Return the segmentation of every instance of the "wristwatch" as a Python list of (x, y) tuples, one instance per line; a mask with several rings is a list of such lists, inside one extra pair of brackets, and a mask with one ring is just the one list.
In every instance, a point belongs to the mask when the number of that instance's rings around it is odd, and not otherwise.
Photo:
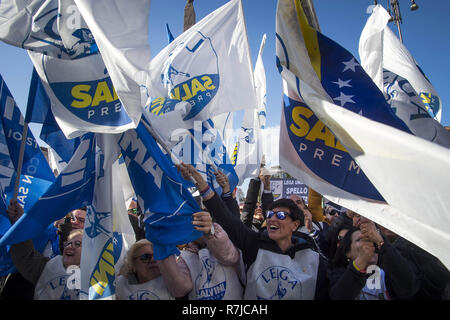
[(208, 236), (213, 236), (215, 233), (214, 225), (212, 224), (211, 223), (211, 228), (209, 232), (210, 233), (204, 234)]

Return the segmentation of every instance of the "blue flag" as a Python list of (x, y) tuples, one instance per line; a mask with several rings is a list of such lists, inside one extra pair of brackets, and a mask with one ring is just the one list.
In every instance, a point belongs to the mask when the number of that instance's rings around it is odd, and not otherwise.
[[(230, 190), (234, 190), (237, 185), (239, 180), (232, 162), (228, 156), (226, 148), (219, 133), (214, 127), (214, 122), (210, 119), (203, 122), (194, 122), (194, 127), (189, 129), (190, 135), (187, 135), (183, 142), (175, 146), (172, 151), (177, 157), (185, 163), (192, 164), (200, 174), (202, 174), (207, 183), (219, 196), (222, 192), (222, 188), (217, 182), (214, 174), (215, 170), (219, 170), (227, 176), (230, 186)], [(192, 187), (194, 186), (190, 181), (185, 181), (186, 186)]]
[[(410, 131), (403, 121), (397, 117), (385, 99), (383, 94), (349, 51), (319, 32), (309, 27), (300, 13), (301, 8), (295, 0), (296, 17), (295, 21), (289, 20), (293, 15), (290, 8), (295, 6), (287, 1), (279, 1), (277, 24), (277, 64), (280, 72), (289, 85), (284, 86), (283, 117), (284, 130), (296, 155), (289, 154), (286, 148), (280, 154), (280, 161), (298, 162), (290, 170), (290, 174), (296, 175), (294, 168), (304, 165), (308, 170), (310, 176), (328, 183), (354, 195), (368, 199), (385, 201), (335, 135), (321, 120), (304, 101), (306, 84), (323, 94), (325, 100), (332, 101), (337, 105), (375, 121), (380, 122), (409, 133)], [(287, 40), (299, 36), (306, 50), (299, 53), (298, 48)], [(295, 77), (288, 77), (288, 70), (294, 73)], [(280, 144), (280, 149), (286, 146)]]
[[(203, 176), (212, 189), (219, 194), (223, 192), (215, 177), (214, 172), (216, 169), (222, 171), (228, 178), (231, 191), (237, 186), (239, 179), (235, 171), (233, 163), (229, 157), (227, 151), (220, 134), (214, 125), (214, 121), (210, 119), (203, 121), (185, 120), (184, 117), (182, 102), (172, 99), (167, 99), (160, 97), (152, 100), (143, 113), (144, 117), (150, 122), (149, 126), (157, 133), (162, 141), (157, 141), (164, 145), (166, 150), (179, 161), (193, 165)], [(188, 187), (192, 187), (195, 185), (188, 181), (183, 182)]]
[(67, 139), (61, 130), (55, 118), (51, 109), (51, 101), (45, 90), (41, 80), (38, 75), (35, 68), (33, 68), (26, 115), (25, 122), (30, 122), (43, 124), (41, 129), (40, 138), (48, 144), (61, 158), (64, 162), (68, 163), (77, 147), (81, 138)]
[[(6, 211), (8, 205), (14, 194), (14, 190), (18, 160), (24, 125), (24, 120), (20, 110), (17, 106), (6, 84), (0, 75), (0, 114), (2, 115), (0, 123), (0, 186), (1, 190), (0, 211), (0, 238), (12, 227)], [(32, 133), (28, 130), (27, 134), (20, 180), (17, 197), (17, 201), (25, 210), (29, 210), (54, 181), (54, 176)], [(47, 224), (42, 232), (32, 237), (36, 249), (42, 252), (49, 241), (54, 241), (56, 236), (55, 228)], [(9, 253), (9, 247), (2, 246), (0, 249), (0, 276), (16, 271)]]
[[(9, 203), (14, 193), (14, 188), (24, 125), (24, 119), (11, 94), (6, 84), (0, 75), (0, 114), (2, 115), (0, 126), (0, 180), (6, 199), (6, 203)], [(31, 131), (28, 131), (25, 141), (25, 145), (22, 168), (17, 200), (26, 210), (32, 207), (37, 200), (55, 179), (53, 174), (38, 144)]]
[(17, 243), (35, 237), (44, 231), (48, 225), (56, 220), (60, 219), (70, 211), (90, 204), (92, 202), (93, 190), (95, 179), (95, 134), (89, 133), (82, 137), (80, 144), (69, 163), (47, 190), (31, 208), (25, 212), (23, 216), (12, 226), (0, 241), (0, 245)]
[(161, 150), (141, 120), (136, 130), (130, 130), (122, 134), (119, 143), (138, 201), (144, 212), (147, 238), (155, 245), (155, 259), (162, 259), (177, 252), (175, 245), (187, 243), (203, 235), (193, 228), (191, 215), (201, 210), (189, 191), (183, 184), (183, 179), (173, 164)]
[(167, 33), (168, 41), (169, 45), (174, 39), (174, 38), (169, 28), (169, 26), (166, 22), (166, 27)]

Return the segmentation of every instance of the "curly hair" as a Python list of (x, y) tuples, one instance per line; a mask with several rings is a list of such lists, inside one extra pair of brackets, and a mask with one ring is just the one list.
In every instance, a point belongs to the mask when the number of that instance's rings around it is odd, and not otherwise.
[(147, 245), (153, 246), (152, 245), (152, 244), (149, 240), (145, 239), (141, 239), (133, 244), (129, 249), (126, 256), (125, 260), (120, 268), (119, 273), (119, 275), (123, 275), (126, 276), (130, 273), (134, 272), (134, 262), (135, 254), (138, 249)]

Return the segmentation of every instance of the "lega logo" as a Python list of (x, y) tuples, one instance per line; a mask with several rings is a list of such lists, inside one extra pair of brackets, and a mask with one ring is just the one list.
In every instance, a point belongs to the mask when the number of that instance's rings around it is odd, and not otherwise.
[[(76, 7), (72, 6), (67, 12), (58, 12), (58, 8), (45, 8), (38, 13), (33, 22), (31, 38), (35, 41), (39, 41), (46, 45), (52, 46), (51, 54), (59, 58), (65, 58), (76, 59), (99, 53), (94, 37), (89, 29), (79, 26), (78, 27), (66, 21), (75, 21), (81, 19), (81, 15)], [(60, 34), (59, 30), (63, 31), (64, 35)], [(62, 39), (63, 35), (64, 41)]]
[(150, 291), (146, 290), (140, 290), (136, 292), (129, 296), (129, 300), (160, 300), (160, 297), (158, 296), (154, 293)]
[(219, 87), (220, 78), (219, 74), (218, 57), (210, 38), (205, 36), (200, 32), (198, 32), (186, 42), (180, 42), (168, 56), (161, 75), (161, 82), (163, 86), (167, 88), (171, 99), (186, 101), (190, 103), (192, 108), (189, 113), (185, 116), (184, 121), (194, 117), (206, 107), (216, 94)]
[(68, 289), (67, 284), (67, 276), (58, 276), (48, 282), (45, 288), (39, 295), (42, 298), (48, 299), (71, 300), (79, 300), (80, 289)]
[(279, 266), (272, 266), (263, 271), (257, 278), (257, 290), (256, 295), (259, 300), (273, 300), (290, 299), (294, 297), (298, 298), (302, 296), (302, 285), (300, 281), (296, 279), (292, 271), (287, 268)]
[(222, 266), (218, 264), (216, 258), (209, 256), (201, 257), (202, 268), (200, 272), (195, 281), (195, 287), (198, 300), (222, 300), (225, 294), (226, 290), (226, 279), (225, 272)]
[(423, 103), (426, 107), (428, 112), (434, 117), (437, 113), (439, 111), (440, 105), (440, 101), (439, 97), (427, 92), (421, 92), (419, 95)]

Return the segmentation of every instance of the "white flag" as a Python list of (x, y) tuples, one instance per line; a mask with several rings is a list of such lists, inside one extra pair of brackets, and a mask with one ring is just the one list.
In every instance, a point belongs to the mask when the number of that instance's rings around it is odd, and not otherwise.
[(257, 105), (255, 97), (253, 75), (241, 0), (232, 0), (213, 12), (180, 35), (152, 59), (150, 72), (152, 77), (150, 92), (151, 97), (162, 97), (186, 101), (190, 103), (190, 110), (183, 119), (187, 120), (191, 119), (203, 121), (222, 113), (226, 113), (241, 109), (253, 109)]
[(391, 15), (380, 5), (376, 5), (365, 26), (361, 35), (359, 45), (359, 53), (361, 60), (361, 64), (364, 69), (374, 80), (381, 91), (385, 90), (386, 84), (383, 84), (383, 68), (407, 80), (420, 98), (427, 110), (437, 121), (441, 122), (441, 113), (442, 105), (441, 100), (435, 90), (403, 43), (399, 40), (387, 25)]
[(134, 241), (134, 233), (127, 215), (123, 190), (120, 179), (119, 165), (117, 159), (119, 154), (118, 135), (97, 135), (96, 180), (92, 205), (88, 207), (83, 238), (83, 247), (81, 261), (81, 286), (80, 299), (99, 300), (108, 300), (115, 299), (115, 278), (128, 248)]
[[(107, 70), (100, 54), (94, 54), (72, 60), (62, 59), (36, 52), (28, 51), (35, 68), (40, 78), (51, 103), (51, 109), (55, 118), (64, 134), (68, 139), (76, 138), (87, 132), (106, 133), (119, 133), (135, 127), (133, 120), (132, 113), (125, 109), (118, 97)], [(139, 119), (141, 110), (138, 115), (134, 115)]]
[(130, 104), (129, 108), (123, 106), (114, 88), (102, 58), (100, 54), (94, 37), (73, 0), (51, 0), (43, 1), (33, 0), (31, 1), (9, 1), (0, 3), (0, 39), (8, 43), (28, 50), (36, 70), (50, 100), (52, 111), (59, 126), (68, 139), (75, 138), (87, 132), (118, 133), (136, 127), (141, 115), (141, 104)]
[[(450, 171), (441, 169), (450, 165), (450, 150), (410, 134), (403, 124), (390, 116), (381, 96), (371, 89), (370, 100), (378, 99), (377, 108), (368, 109), (366, 104), (359, 104), (361, 86), (356, 86), (354, 82), (363, 81), (368, 89), (372, 86), (365, 78), (361, 67), (350, 54), (307, 25), (298, 0), (279, 0), (277, 12), (277, 56), (290, 101), (293, 106), (293, 113), (282, 117), (282, 130), (280, 136), (280, 163), (283, 168), (330, 200), (363, 215), (403, 237), (439, 258), (446, 266), (450, 268), (450, 255), (448, 249), (450, 237), (450, 200), (446, 187), (450, 177)], [(338, 150), (348, 152), (352, 158), (344, 169), (363, 172), (383, 198), (377, 201), (374, 193), (370, 198), (362, 196), (357, 188), (346, 188), (357, 175), (345, 177), (343, 186), (335, 183), (332, 175), (322, 175), (311, 167), (306, 157), (308, 141), (318, 141), (323, 140), (322, 147), (313, 149), (312, 157), (323, 162), (328, 168), (343, 167), (343, 155), (338, 154)], [(314, 127), (310, 126), (316, 115), (323, 123), (315, 121)], [(294, 136), (304, 138), (298, 145)], [(334, 56), (346, 59), (331, 61)], [(300, 99), (300, 94), (305, 103), (294, 99)], [(367, 187), (359, 183), (355, 187)], [(339, 90), (332, 94), (331, 89)], [(331, 70), (335, 76), (330, 77)]]
[(148, 26), (150, 6), (150, 0), (136, 0), (132, 2), (113, 0), (100, 0), (96, 1), (74, 0), (94, 36), (100, 52), (118, 96), (129, 113), (136, 127), (141, 117), (142, 108), (148, 101), (149, 79), (150, 50), (148, 39)]
[(71, 60), (92, 54), (96, 54), (97, 48), (93, 37), (76, 6), (73, 0), (32, 0), (30, 1), (2, 1), (0, 4), (0, 39), (7, 43), (15, 46), (61, 59), (67, 59)]
[(267, 36), (264, 34), (262, 39), (254, 73), (255, 81), (255, 90), (258, 104), (256, 109), (252, 110), (250, 109), (246, 110), (243, 119), (238, 141), (235, 170), (239, 178), (238, 185), (242, 185), (245, 179), (258, 175), (259, 168), (261, 163), (264, 145), (263, 147), (262, 131), (265, 126), (266, 114), (266, 80), (264, 67), (262, 58), (262, 54)]

